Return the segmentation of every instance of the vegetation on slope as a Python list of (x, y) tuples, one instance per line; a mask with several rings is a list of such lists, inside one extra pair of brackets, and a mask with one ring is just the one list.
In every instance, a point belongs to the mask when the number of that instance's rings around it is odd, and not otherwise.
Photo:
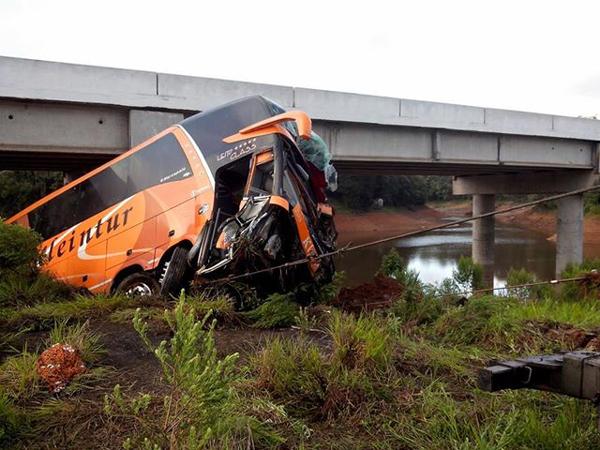
[[(396, 298), (375, 311), (351, 313), (338, 301), (339, 283), (324, 289), (319, 302), (300, 309), (293, 301), (293, 294), (272, 296), (246, 313), (236, 312), (226, 295), (182, 295), (177, 301), (91, 296), (75, 293), (45, 277), (46, 289), (28, 293), (28, 285), (44, 276), (25, 261), (20, 275), (30, 282), (20, 284), (5, 274), (0, 279), (0, 292), (10, 292), (1, 300), (0, 333), (0, 446), (8, 448), (211, 448), (520, 449), (592, 449), (600, 446), (592, 404), (548, 393), (526, 391), (491, 394), (476, 389), (477, 370), (495, 359), (574, 348), (600, 349), (600, 314), (597, 285), (594, 280), (545, 289), (521, 288), (512, 296), (468, 296), (480, 284), (480, 269), (467, 259), (463, 260), (452, 278), (437, 286), (425, 285), (393, 253), (386, 258), (380, 273), (400, 285)], [(50, 394), (34, 368), (39, 352), (59, 341), (72, 345), (82, 356), (88, 369), (59, 394)], [(567, 275), (576, 275), (600, 267), (597, 261), (568, 269)], [(510, 278), (512, 285), (533, 279), (529, 273), (514, 270)], [(0, 225), (0, 233), (13, 232), (12, 228)]]

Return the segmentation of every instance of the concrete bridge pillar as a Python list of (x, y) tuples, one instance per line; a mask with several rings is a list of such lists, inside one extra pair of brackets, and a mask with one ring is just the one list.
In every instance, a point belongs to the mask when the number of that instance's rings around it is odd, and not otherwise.
[(558, 201), (558, 207), (556, 227), (557, 236), (556, 247), (556, 274), (558, 278), (569, 263), (581, 263), (583, 259), (583, 195), (579, 194), (563, 198)]
[[(484, 270), (484, 283), (487, 287), (493, 285), (494, 252), (495, 236), (495, 220), (494, 216), (484, 218), (475, 220), (472, 226), (472, 257), (474, 261), (482, 266)], [(495, 195), (491, 194), (475, 194), (472, 200), (472, 210), (473, 216), (479, 215), (494, 211), (495, 207)]]

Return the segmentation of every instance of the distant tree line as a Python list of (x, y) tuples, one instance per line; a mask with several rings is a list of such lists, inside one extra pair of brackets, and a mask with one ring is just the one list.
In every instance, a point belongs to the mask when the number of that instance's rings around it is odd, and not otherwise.
[(0, 171), (0, 218), (8, 218), (21, 210), (30, 204), (46, 195), (59, 187), (63, 185), (63, 176), (61, 172), (20, 171)]
[(339, 185), (338, 190), (330, 196), (353, 210), (366, 210), (372, 207), (377, 199), (383, 199), (383, 206), (413, 206), (422, 205), (428, 201), (450, 199), (452, 195), (451, 177), (433, 176), (420, 176), (356, 175), (347, 176), (342, 174), (339, 178)]

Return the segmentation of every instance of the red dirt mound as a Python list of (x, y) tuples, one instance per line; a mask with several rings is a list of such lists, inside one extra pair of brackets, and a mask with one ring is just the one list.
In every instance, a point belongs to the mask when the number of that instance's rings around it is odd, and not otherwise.
[(402, 285), (392, 278), (381, 275), (377, 275), (372, 282), (365, 283), (352, 288), (342, 288), (333, 305), (346, 311), (351, 312), (371, 311), (377, 309), (389, 307), (402, 293), (403, 289)]
[(36, 364), (37, 373), (47, 384), (50, 392), (55, 393), (62, 391), (71, 380), (77, 375), (83, 373), (86, 369), (84, 364), (78, 352), (72, 346), (57, 343), (43, 352), (40, 356)]

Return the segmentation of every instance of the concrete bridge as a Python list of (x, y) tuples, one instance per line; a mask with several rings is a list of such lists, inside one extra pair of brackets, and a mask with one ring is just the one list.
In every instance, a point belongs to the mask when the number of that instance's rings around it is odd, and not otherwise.
[[(591, 185), (595, 180), (599, 165), (600, 121), (577, 118), (410, 100), (149, 72), (0, 57), (0, 169), (16, 169), (82, 171), (102, 163), (159, 131), (191, 114), (246, 95), (262, 94), (287, 107), (305, 110), (314, 120), (314, 128), (329, 143), (337, 168), (343, 173), (454, 175), (454, 194), (473, 195), (473, 212), (477, 214), (494, 210), (496, 194), (559, 193)], [(557, 227), (557, 272), (569, 262), (582, 261), (583, 204), (581, 195), (559, 201)], [(485, 266), (493, 264), (494, 220), (490, 218), (475, 222), (473, 229), (473, 257)]]

